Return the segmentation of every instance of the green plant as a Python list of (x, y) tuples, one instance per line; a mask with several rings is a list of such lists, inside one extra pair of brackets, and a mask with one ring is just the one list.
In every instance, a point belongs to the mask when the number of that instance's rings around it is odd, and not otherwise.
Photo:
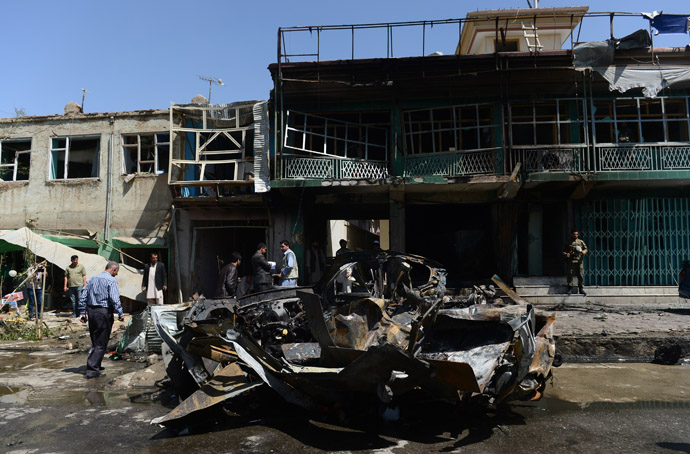
[[(6, 321), (0, 320), (0, 340), (6, 341), (13, 340), (39, 340), (35, 322)], [(44, 322), (41, 332), (42, 340), (53, 336), (53, 332)]]

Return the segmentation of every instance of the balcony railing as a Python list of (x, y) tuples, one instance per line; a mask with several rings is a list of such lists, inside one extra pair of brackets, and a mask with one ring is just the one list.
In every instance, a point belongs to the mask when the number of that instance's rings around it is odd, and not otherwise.
[(592, 171), (600, 172), (617, 171), (654, 171), (677, 170), (690, 170), (690, 144), (680, 144), (649, 145), (645, 144), (607, 145), (608, 144), (594, 146), (595, 156)]
[(323, 157), (304, 157), (288, 155), (282, 155), (281, 160), (281, 175), (283, 179), (379, 179), (387, 177), (389, 175), (386, 162), (366, 160)]
[(568, 146), (551, 146), (529, 147), (515, 147), (510, 156), (511, 171), (518, 162), (520, 162), (523, 170), (528, 173), (543, 172), (558, 172), (575, 173), (585, 171), (585, 165), (586, 145), (570, 145)]
[(572, 173), (595, 172), (656, 171), (690, 170), (690, 144), (675, 144), (654, 145), (644, 144), (599, 144), (589, 149), (584, 145), (528, 147), (515, 147), (510, 156), (510, 170), (519, 162), (526, 173), (546, 172), (559, 172)]
[[(519, 161), (525, 173), (606, 173), (610, 172), (690, 170), (690, 144), (666, 144), (662, 145), (630, 144), (621, 145), (611, 144), (598, 145), (588, 148), (585, 144), (562, 146), (516, 147), (508, 157), (506, 173), (511, 172)], [(404, 177), (441, 176), (445, 177), (504, 174), (499, 153), (501, 147), (477, 151), (460, 151), (414, 155), (405, 157)], [(380, 179), (390, 176), (387, 163), (383, 161), (325, 157), (307, 157), (283, 154), (279, 161), (282, 179)]]
[(496, 174), (496, 158), (497, 152), (500, 148), (475, 151), (458, 151), (407, 156), (405, 164), (405, 176), (413, 177), (424, 176), (445, 176), (450, 177), (454, 176), (477, 175)]

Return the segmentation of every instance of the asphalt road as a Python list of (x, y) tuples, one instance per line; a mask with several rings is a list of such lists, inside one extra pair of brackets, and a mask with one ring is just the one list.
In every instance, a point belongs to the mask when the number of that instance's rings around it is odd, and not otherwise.
[(314, 415), (284, 404), (271, 392), (262, 392), (245, 403), (241, 414), (204, 419), (195, 418), (192, 425), (172, 430), (149, 424), (149, 420), (167, 413), (174, 405), (171, 396), (155, 386), (142, 386), (118, 391), (110, 390), (111, 377), (142, 369), (142, 364), (122, 362), (105, 362), (109, 377), (87, 381), (81, 376), (85, 353), (63, 354), (53, 351), (27, 353), (3, 351), (0, 355), (0, 453), (65, 453), (101, 451), (111, 453), (296, 453), (350, 452), (403, 454), (437, 452), (489, 453), (657, 452), (661, 453), (690, 452), (690, 370), (687, 365), (665, 366), (646, 364), (566, 364), (556, 370), (542, 401), (513, 404), (495, 411), (487, 411), (482, 407), (472, 407), (461, 410), (421, 400), (401, 407), (400, 420), (385, 422), (375, 407), (352, 414)]

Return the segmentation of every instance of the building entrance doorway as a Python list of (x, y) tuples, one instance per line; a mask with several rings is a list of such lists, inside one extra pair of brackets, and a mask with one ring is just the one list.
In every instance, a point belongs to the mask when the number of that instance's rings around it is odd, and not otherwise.
[(195, 227), (193, 234), (192, 256), (190, 266), (193, 274), (192, 279), (195, 290), (208, 298), (215, 296), (217, 282), (220, 269), (227, 263), (232, 252), (239, 252), (243, 258), (237, 274), (241, 277), (251, 273), (251, 257), (256, 251), (256, 247), (258, 243), (267, 241), (267, 226), (214, 226), (212, 227)]

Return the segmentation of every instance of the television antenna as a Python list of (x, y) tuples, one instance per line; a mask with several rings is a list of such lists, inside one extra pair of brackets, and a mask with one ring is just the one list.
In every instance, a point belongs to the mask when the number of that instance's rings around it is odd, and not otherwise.
[(197, 75), (198, 78), (205, 81), (209, 82), (209, 95), (208, 100), (210, 105), (211, 101), (212, 85), (216, 84), (220, 86), (224, 86), (225, 85), (221, 79), (213, 77), (212, 76), (206, 77), (199, 75)]
[(528, 3), (529, 8), (539, 8), (539, 0), (532, 0), (534, 4), (534, 6), (532, 6), (532, 2), (531, 4), (530, 0), (527, 0), (527, 5)]

